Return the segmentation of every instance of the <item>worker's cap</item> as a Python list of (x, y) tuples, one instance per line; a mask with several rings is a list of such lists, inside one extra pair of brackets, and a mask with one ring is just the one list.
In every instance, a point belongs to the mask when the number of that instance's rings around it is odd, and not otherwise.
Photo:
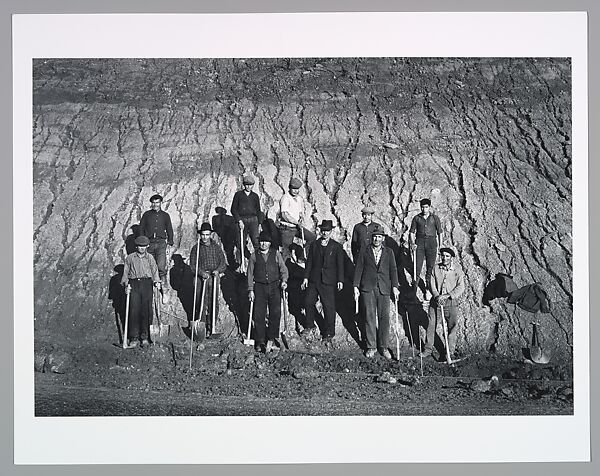
[(362, 208), (361, 213), (364, 214), (374, 214), (374, 209), (372, 207), (366, 206)]
[(446, 253), (450, 254), (453, 257), (455, 257), (455, 253), (453, 249), (446, 247), (442, 247), (444, 248), (440, 248), (439, 253), (441, 254)]
[(302, 187), (302, 181), (295, 177), (292, 177), (289, 183), (289, 188), (294, 189), (298, 189)]
[(243, 185), (252, 185), (256, 182), (255, 181), (254, 177), (247, 175), (243, 177)]
[(376, 224), (373, 229), (371, 233), (371, 236), (378, 235), (385, 236), (386, 234), (384, 229), (382, 225), (378, 224)]
[(261, 231), (258, 237), (258, 241), (261, 242), (272, 242), (272, 240), (271, 236), (268, 232), (264, 231)]
[(150, 202), (152, 202), (156, 200), (160, 200), (161, 202), (163, 201), (163, 197), (159, 194), (154, 194), (154, 195), (150, 197)]
[(212, 228), (209, 222), (203, 222), (199, 230), (200, 233), (204, 231), (208, 231), (212, 232)]
[(420, 200), (420, 205), (422, 206), (426, 205), (431, 206), (431, 200), (427, 198), (423, 198), (425, 199)]
[(147, 246), (151, 243), (150, 242), (149, 238), (143, 235), (142, 236), (138, 236), (135, 240), (136, 247), (137, 246)]
[(321, 224), (319, 226), (320, 230), (323, 231), (329, 231), (333, 229), (333, 224), (332, 220), (322, 220)]

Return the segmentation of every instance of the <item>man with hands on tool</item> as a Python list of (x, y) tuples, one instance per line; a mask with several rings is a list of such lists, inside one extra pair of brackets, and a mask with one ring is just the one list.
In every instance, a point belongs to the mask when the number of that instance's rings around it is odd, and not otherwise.
[(362, 307), (365, 318), (365, 344), (366, 348), (365, 355), (368, 359), (374, 357), (378, 348), (382, 356), (389, 360), (391, 356), (388, 347), (390, 324), (390, 295), (392, 295), (396, 306), (399, 298), (399, 288), (398, 275), (395, 258), (393, 251), (384, 245), (385, 232), (382, 226), (377, 223), (371, 234), (370, 245), (363, 248), (358, 256), (355, 269), (353, 283), (355, 300), (362, 302)]
[(127, 344), (129, 348), (149, 345), (149, 339), (150, 323), (152, 316), (153, 292), (153, 286), (159, 289), (161, 288), (161, 280), (159, 274), (158, 267), (154, 258), (147, 250), (150, 243), (149, 237), (140, 236), (135, 239), (136, 251), (125, 258), (124, 270), (121, 284), (126, 287), (125, 293), (130, 295), (130, 315), (127, 332), (129, 342)]
[[(210, 297), (213, 293), (214, 278), (219, 276), (226, 271), (226, 260), (221, 246), (212, 239), (212, 229), (210, 223), (204, 221), (198, 231), (200, 234), (200, 246), (197, 250), (197, 244), (194, 245), (190, 253), (190, 267), (195, 268), (196, 259), (198, 258), (198, 273), (196, 277), (199, 281), (198, 289), (203, 290), (202, 282), (206, 280), (206, 295), (204, 299), (204, 309), (199, 309), (198, 305), (202, 300), (201, 292), (197, 293), (196, 300), (197, 310), (198, 308), (201, 322), (210, 306)], [(211, 327), (211, 319), (207, 319), (206, 322), (208, 335), (214, 331)], [(215, 306), (215, 311), (217, 316), (219, 303), (217, 299)]]
[(464, 275), (458, 264), (454, 263), (455, 252), (450, 248), (445, 247), (440, 249), (441, 262), (434, 267), (429, 283), (432, 295), (429, 311), (426, 344), (421, 356), (426, 357), (432, 355), (437, 323), (443, 316), (447, 324), (448, 332), (446, 346), (447, 354), (453, 361), (457, 337), (458, 305), (458, 299), (465, 292)]
[[(279, 346), (278, 340), (281, 315), (281, 307), (282, 293), (287, 289), (288, 270), (280, 252), (271, 247), (271, 236), (263, 230), (258, 236), (259, 249), (250, 255), (248, 264), (247, 279), (249, 300), (255, 303), (254, 319), (255, 327), (255, 351), (260, 352), (277, 350)], [(268, 306), (268, 326), (265, 331), (267, 311)]]
[[(244, 240), (249, 235), (255, 250), (258, 246), (258, 238), (259, 230), (263, 220), (263, 214), (261, 210), (259, 197), (256, 193), (252, 191), (255, 181), (254, 177), (247, 175), (243, 177), (243, 190), (237, 191), (234, 195), (233, 201), (231, 207), (231, 212), (240, 229), (243, 233)], [(240, 249), (244, 250), (244, 243), (242, 243)]]

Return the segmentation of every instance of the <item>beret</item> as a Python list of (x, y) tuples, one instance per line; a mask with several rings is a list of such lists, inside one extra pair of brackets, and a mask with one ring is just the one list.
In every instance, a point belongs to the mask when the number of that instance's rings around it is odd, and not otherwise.
[(149, 238), (143, 235), (142, 236), (138, 236), (135, 240), (135, 244), (138, 246), (147, 246), (151, 243), (150, 242)]
[(440, 254), (444, 253), (448, 253), (449, 254), (453, 257), (455, 257), (455, 253), (451, 248), (445, 247), (444, 248), (440, 248), (439, 252)]
[(376, 224), (373, 229), (371, 233), (371, 235), (386, 235), (384, 228), (380, 224)]
[(297, 178), (293, 177), (290, 181), (289, 183), (289, 187), (295, 189), (297, 189), (301, 188), (302, 184), (302, 182)]

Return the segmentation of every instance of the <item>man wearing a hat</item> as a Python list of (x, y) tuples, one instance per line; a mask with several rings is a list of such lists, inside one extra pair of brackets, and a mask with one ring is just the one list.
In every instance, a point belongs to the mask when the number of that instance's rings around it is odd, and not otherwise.
[(322, 330), (323, 344), (331, 344), (335, 333), (335, 318), (336, 314), (335, 301), (335, 292), (343, 290), (344, 272), (344, 252), (341, 244), (331, 238), (333, 224), (331, 220), (323, 220), (319, 226), (321, 238), (313, 242), (309, 248), (302, 289), (307, 289), (306, 298), (306, 327), (302, 334), (309, 336), (315, 332), (315, 317), (317, 312), (315, 304), (320, 297), (324, 315), (324, 326)]
[(161, 285), (158, 268), (154, 257), (147, 252), (150, 240), (144, 235), (135, 238), (136, 252), (128, 255), (125, 261), (124, 270), (121, 284), (126, 287), (126, 293), (130, 295), (130, 308), (128, 328), (127, 332), (129, 341), (127, 346), (136, 347), (139, 343), (143, 346), (149, 344), (150, 323), (152, 318), (153, 290), (153, 285), (160, 289)]
[(282, 249), (282, 254), (285, 260), (290, 256), (289, 246), (293, 243), (295, 237), (302, 237), (303, 233), (305, 242), (303, 245), (305, 247), (315, 240), (316, 235), (304, 227), (305, 221), (305, 200), (299, 195), (302, 182), (295, 177), (290, 180), (289, 185), (288, 193), (284, 194), (280, 201), (279, 223), (278, 227), (280, 232), (280, 236)]
[(247, 175), (243, 177), (243, 190), (237, 191), (234, 195), (231, 207), (231, 212), (239, 228), (243, 230), (244, 244), (248, 234), (255, 249), (258, 249), (258, 241), (259, 227), (262, 223), (263, 219), (263, 215), (261, 211), (260, 202), (258, 195), (252, 191), (255, 181), (254, 177)]
[[(421, 356), (426, 357), (432, 355), (437, 324), (440, 320), (442, 307), (448, 330), (448, 349), (452, 360), (455, 349), (457, 337), (458, 301), (459, 297), (463, 294), (465, 289), (463, 273), (458, 264), (454, 263), (455, 252), (450, 248), (445, 247), (440, 249), (441, 262), (434, 267), (429, 283), (432, 295), (429, 311), (426, 346)], [(440, 359), (443, 360), (445, 354), (440, 351)]]
[[(200, 245), (199, 250), (196, 243), (192, 248), (190, 254), (190, 266), (194, 273), (196, 272), (196, 259), (198, 259), (198, 272), (196, 276), (197, 282), (196, 308), (199, 315), (199, 320), (206, 322), (207, 335), (209, 335), (214, 331), (210, 327), (212, 323), (212, 319), (205, 319), (207, 312), (211, 307), (211, 301), (213, 293), (213, 289), (214, 277), (224, 273), (226, 268), (226, 261), (223, 250), (212, 238), (212, 230), (211, 225), (207, 222), (203, 222), (198, 232), (200, 235)], [(201, 302), (203, 284), (206, 280), (206, 295), (204, 301), (204, 309), (198, 309)], [(218, 315), (219, 303), (218, 298), (215, 304), (216, 315)], [(195, 315), (193, 320), (197, 320)]]
[(418, 285), (420, 277), (423, 261), (426, 260), (426, 266), (425, 285), (428, 286), (433, 268), (436, 260), (438, 244), (442, 244), (442, 237), (443, 231), (439, 217), (431, 212), (431, 203), (430, 199), (426, 198), (420, 201), (421, 213), (417, 215), (413, 218), (409, 232), (410, 242), (411, 246), (416, 246), (416, 272), (415, 287)]
[[(279, 251), (271, 247), (271, 236), (263, 230), (258, 236), (259, 248), (249, 257), (247, 277), (249, 300), (254, 302), (255, 350), (259, 352), (276, 350), (279, 345), (278, 342), (281, 312), (282, 291), (286, 290), (288, 277), (288, 270)], [(267, 311), (268, 306), (268, 326), (265, 331)]]
[[(169, 214), (161, 209), (163, 200), (162, 195), (156, 194), (150, 198), (151, 205), (151, 209), (144, 212), (140, 221), (140, 235), (148, 237), (150, 241), (148, 248), (148, 252), (153, 256), (158, 266), (159, 274), (164, 287), (167, 285), (167, 246), (173, 246), (174, 240), (173, 228)], [(166, 299), (164, 294), (162, 299)]]
[(362, 312), (365, 319), (365, 357), (370, 358), (375, 356), (377, 348), (386, 359), (392, 359), (388, 348), (389, 342), (390, 320), (390, 297), (397, 303), (399, 296), (399, 287), (397, 267), (393, 251), (384, 245), (385, 235), (383, 227), (377, 223), (371, 233), (371, 243), (362, 249), (358, 256), (355, 269), (353, 282), (355, 299), (361, 303)]
[(361, 210), (363, 221), (354, 225), (351, 242), (351, 250), (354, 264), (356, 263), (360, 250), (370, 244), (371, 240), (371, 235), (375, 227), (379, 225), (379, 224), (373, 221), (374, 208), (366, 206)]

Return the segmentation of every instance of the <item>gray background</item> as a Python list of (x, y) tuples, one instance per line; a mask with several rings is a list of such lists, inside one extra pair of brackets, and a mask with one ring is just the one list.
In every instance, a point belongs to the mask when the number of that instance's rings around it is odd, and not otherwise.
[[(385, 475), (397, 473), (447, 476), (488, 474), (492, 475), (523, 474), (551, 476), (567, 473), (574, 476), (600, 473), (600, 463), (512, 464), (408, 464), (264, 465), (209, 465), (201, 467), (186, 465), (167, 467), (161, 465), (147, 466), (13, 466), (13, 362), (14, 358), (12, 297), (14, 288), (12, 277), (12, 214), (19, 205), (12, 202), (12, 126), (11, 13), (196, 13), (347, 11), (587, 11), (589, 15), (589, 165), (590, 185), (598, 175), (599, 166), (593, 155), (599, 150), (598, 137), (594, 132), (600, 130), (598, 115), (600, 108), (598, 87), (600, 78), (597, 33), (600, 10), (597, 0), (505, 0), (501, 2), (489, 0), (423, 0), (419, 1), (399, 0), (305, 0), (296, 2), (283, 0), (168, 0), (49, 0), (2, 0), (0, 7), (0, 45), (3, 67), (0, 73), (0, 98), (2, 106), (0, 116), (3, 172), (0, 177), (4, 198), (0, 207), (0, 223), (6, 223), (8, 230), (0, 235), (3, 252), (0, 256), (0, 267), (3, 271), (0, 289), (2, 308), (10, 311), (4, 313), (4, 324), (0, 333), (1, 411), (0, 474), (7, 475), (43, 474), (48, 476), (78, 474), (141, 474), (148, 475), (171, 474), (196, 474), (200, 471), (210, 474), (283, 475), (327, 474), (331, 476), (375, 474)], [(598, 353), (593, 344), (600, 333), (592, 313), (590, 319), (591, 335), (591, 375), (592, 461), (598, 448), (597, 430), (598, 426), (597, 407), (594, 403), (598, 395), (598, 368), (593, 364)], [(590, 295), (598, 284), (597, 260), (590, 249)], [(599, 226), (594, 208), (590, 206), (590, 246)], [(590, 187), (590, 204), (596, 203), (600, 197), (598, 187)], [(543, 434), (539, 442), (543, 445)]]

